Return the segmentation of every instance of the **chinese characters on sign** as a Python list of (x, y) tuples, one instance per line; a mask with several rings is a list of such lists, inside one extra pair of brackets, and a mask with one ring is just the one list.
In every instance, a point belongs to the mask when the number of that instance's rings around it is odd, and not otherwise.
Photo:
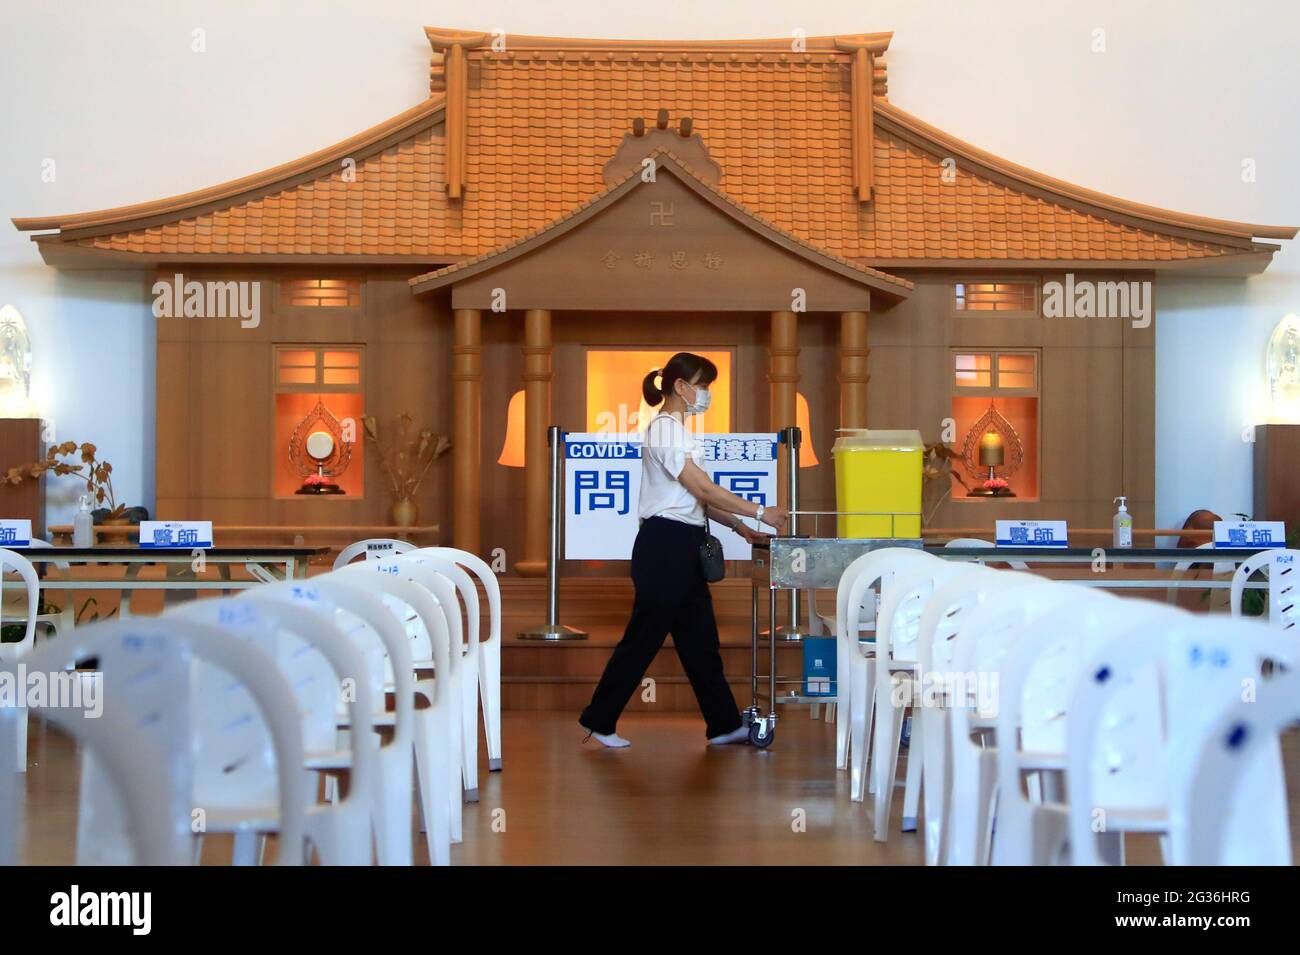
[(1213, 540), (1215, 547), (1239, 547), (1282, 548), (1286, 546), (1285, 522), (1261, 521), (1214, 521)]
[(616, 270), (627, 260), (637, 269), (643, 270), (666, 269), (676, 271), (682, 271), (695, 267), (701, 267), (710, 271), (716, 271), (722, 268), (724, 259), (721, 253), (709, 251), (699, 255), (693, 256), (685, 250), (672, 250), (665, 255), (660, 255), (651, 250), (643, 249), (633, 250), (625, 255), (610, 249), (603, 253), (599, 261), (606, 270)]
[[(637, 509), (642, 468), (640, 437), (635, 435), (571, 433), (565, 435), (565, 480), (564, 525), (566, 559), (629, 560), (639, 524)], [(764, 505), (776, 503), (777, 435), (753, 433), (747, 434), (696, 435), (697, 462), (715, 482), (743, 498)], [(734, 532), (714, 522), (711, 529), (723, 545), (726, 560), (747, 560), (750, 556), (750, 546)]]
[(1068, 535), (1066, 521), (1032, 521), (998, 520), (996, 524), (996, 542), (998, 546), (1013, 547), (1052, 547), (1063, 548), (1068, 547)]
[(206, 548), (212, 547), (212, 523), (208, 521), (142, 521), (140, 527), (140, 547), (145, 548), (193, 547)]
[(31, 539), (31, 519), (5, 519), (0, 521), (0, 546), (11, 547), (25, 547), (30, 545)]

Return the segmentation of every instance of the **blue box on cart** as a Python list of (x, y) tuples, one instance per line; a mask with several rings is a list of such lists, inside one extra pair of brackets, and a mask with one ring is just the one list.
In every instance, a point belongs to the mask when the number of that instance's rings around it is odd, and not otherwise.
[(807, 696), (833, 696), (837, 694), (836, 682), (837, 640), (833, 637), (805, 637), (803, 641), (803, 694)]

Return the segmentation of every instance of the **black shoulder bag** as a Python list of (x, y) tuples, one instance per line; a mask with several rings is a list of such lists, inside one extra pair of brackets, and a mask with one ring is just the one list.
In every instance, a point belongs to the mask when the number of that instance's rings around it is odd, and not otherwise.
[(701, 568), (706, 581), (710, 583), (719, 582), (725, 578), (725, 569), (722, 545), (718, 539), (711, 534), (709, 521), (706, 515), (705, 532), (705, 537), (699, 548), (699, 556)]

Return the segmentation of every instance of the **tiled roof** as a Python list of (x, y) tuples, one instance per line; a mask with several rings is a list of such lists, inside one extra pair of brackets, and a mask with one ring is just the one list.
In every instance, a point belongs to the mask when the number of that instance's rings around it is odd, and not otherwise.
[[(587, 42), (554, 40), (501, 53), (479, 48), (468, 52), (464, 200), (446, 198), (443, 110), (439, 96), (349, 142), (356, 162), (354, 181), (337, 160), (345, 143), (284, 167), (278, 181), (250, 177), (247, 190), (219, 187), (177, 199), (74, 217), (14, 220), (23, 229), (61, 229), (58, 241), (92, 249), (149, 255), (327, 255), (427, 257), (430, 262), (482, 255), (544, 227), (605, 190), (601, 172), (636, 117), (652, 118), (660, 108), (690, 118), (722, 172), (719, 189), (752, 213), (831, 254), (864, 262), (992, 260), (1171, 262), (1269, 251), (1254, 236), (1290, 238), (1295, 230), (1202, 219), (1142, 207), (1048, 179), (953, 140), (876, 97), (873, 201), (859, 204), (852, 190), (851, 57), (825, 42), (809, 42), (808, 53), (788, 54), (750, 44), (608, 44), (604, 51)], [(955, 158), (955, 176), (945, 177), (944, 158)]]
[[(817, 260), (866, 284), (902, 297), (912, 290), (914, 282), (860, 264), (831, 253), (751, 212), (734, 199), (712, 186), (679, 157), (666, 149), (654, 149), (645, 158), (655, 158), (657, 170), (676, 174), (693, 189), (719, 207), (724, 207), (736, 218), (795, 248), (806, 258)], [(485, 265), (492, 265), (524, 246), (530, 247), (564, 233), (566, 227), (645, 181), (638, 167), (624, 178), (541, 228), (514, 239), (492, 250), (442, 268), (412, 278), (408, 281), (418, 291), (426, 290), (446, 279), (476, 270)]]

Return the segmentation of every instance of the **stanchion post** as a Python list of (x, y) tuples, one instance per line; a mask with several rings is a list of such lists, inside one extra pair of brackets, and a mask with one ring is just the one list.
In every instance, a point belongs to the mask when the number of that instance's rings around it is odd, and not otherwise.
[[(791, 426), (780, 430), (780, 441), (788, 446), (787, 465), (787, 503), (790, 514), (788, 530), (785, 536), (797, 536), (797, 518), (795, 514), (798, 508), (798, 483), (800, 448), (802, 436), (801, 431), (798, 427)], [(800, 600), (798, 590), (790, 590), (790, 614), (787, 622), (776, 626), (776, 640), (799, 642), (806, 636), (811, 635), (806, 628), (801, 628), (799, 618)], [(766, 629), (760, 632), (763, 637), (769, 637), (770, 631)]]
[(552, 425), (548, 429), (547, 437), (550, 456), (550, 525), (547, 582), (547, 621), (541, 626), (521, 631), (517, 635), (520, 640), (543, 640), (554, 641), (587, 639), (587, 633), (559, 623), (559, 567), (561, 558), (562, 488), (563, 481), (562, 466), (562, 449), (563, 437), (560, 427)]
[[(798, 537), (798, 520), (796, 513), (798, 508), (801, 431), (796, 425), (786, 429), (787, 442), (789, 447), (787, 458), (788, 470), (789, 506), (789, 537)], [(802, 635), (799, 616), (800, 606), (800, 595), (798, 591), (791, 589), (789, 602), (790, 616), (788, 627), (784, 628), (789, 639), (797, 639)]]

